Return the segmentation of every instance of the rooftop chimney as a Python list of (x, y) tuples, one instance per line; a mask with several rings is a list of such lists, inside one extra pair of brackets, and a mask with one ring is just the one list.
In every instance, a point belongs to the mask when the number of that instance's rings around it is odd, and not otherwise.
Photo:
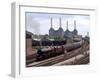
[(61, 23), (61, 16), (59, 19), (59, 26), (61, 27), (62, 26)]
[(66, 23), (67, 31), (68, 29), (68, 19)]
[(52, 16), (50, 20), (51, 28), (53, 26), (52, 21)]
[(76, 29), (76, 20), (74, 20), (74, 29)]

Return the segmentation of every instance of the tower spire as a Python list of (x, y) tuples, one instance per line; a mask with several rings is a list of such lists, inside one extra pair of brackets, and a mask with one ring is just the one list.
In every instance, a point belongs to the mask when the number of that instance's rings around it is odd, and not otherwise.
[(89, 32), (87, 32), (87, 36), (89, 37)]
[(53, 27), (52, 20), (52, 16), (50, 20), (51, 28)]
[(59, 25), (61, 28), (61, 16), (59, 19)]
[(68, 19), (66, 23), (67, 31), (68, 29)]
[(74, 20), (74, 29), (76, 29), (76, 20)]

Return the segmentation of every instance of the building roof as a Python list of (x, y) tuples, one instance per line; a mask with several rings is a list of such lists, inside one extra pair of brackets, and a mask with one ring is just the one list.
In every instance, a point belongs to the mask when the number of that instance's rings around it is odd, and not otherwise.
[(48, 30), (50, 31), (54, 31), (53, 27), (52, 27)]
[(26, 38), (32, 38), (33, 33), (32, 33), (28, 31), (26, 31)]
[(61, 27), (60, 26), (58, 30), (63, 31), (63, 28)]

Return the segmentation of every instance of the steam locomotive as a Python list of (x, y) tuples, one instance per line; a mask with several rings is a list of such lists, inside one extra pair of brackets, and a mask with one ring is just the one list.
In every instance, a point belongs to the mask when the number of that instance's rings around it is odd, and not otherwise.
[(58, 55), (64, 54), (65, 50), (68, 52), (76, 49), (81, 47), (83, 45), (83, 41), (79, 41), (81, 42), (76, 42), (69, 45), (53, 46), (48, 48), (40, 49), (38, 49), (37, 54), (37, 58), (36, 56), (37, 61), (40, 61), (48, 58), (57, 56)]

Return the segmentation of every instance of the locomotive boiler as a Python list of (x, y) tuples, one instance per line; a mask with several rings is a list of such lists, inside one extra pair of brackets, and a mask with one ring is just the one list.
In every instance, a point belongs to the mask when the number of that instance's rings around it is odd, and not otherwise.
[(37, 58), (36, 56), (37, 61), (43, 60), (49, 58), (54, 57), (59, 55), (64, 54), (65, 50), (68, 52), (76, 49), (81, 47), (83, 45), (83, 41), (79, 41), (81, 42), (77, 42), (67, 45), (57, 46), (53, 46), (48, 48), (40, 49), (37, 51)]

